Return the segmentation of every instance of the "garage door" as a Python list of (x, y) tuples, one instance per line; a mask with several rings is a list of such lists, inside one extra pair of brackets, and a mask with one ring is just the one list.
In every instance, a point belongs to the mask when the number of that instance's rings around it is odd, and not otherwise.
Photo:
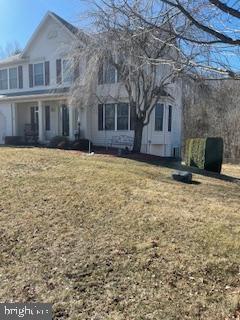
[(5, 117), (0, 113), (0, 144), (3, 144), (4, 143), (5, 131), (5, 125), (6, 125), (5, 121)]

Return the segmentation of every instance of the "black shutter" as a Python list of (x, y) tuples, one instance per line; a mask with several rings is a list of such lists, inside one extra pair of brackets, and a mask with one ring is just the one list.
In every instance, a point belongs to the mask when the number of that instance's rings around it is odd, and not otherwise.
[(45, 106), (45, 130), (48, 131), (50, 130), (50, 106)]
[(99, 104), (98, 107), (98, 130), (101, 131), (103, 130), (103, 104)]
[(29, 87), (32, 88), (33, 86), (33, 64), (29, 64)]
[(62, 70), (61, 59), (57, 59), (56, 62), (56, 72), (57, 84), (61, 84), (62, 80)]
[(168, 132), (171, 132), (172, 128), (172, 107), (170, 104), (168, 107)]
[(22, 66), (18, 66), (18, 85), (19, 89), (22, 89), (23, 87), (23, 70)]
[(49, 61), (46, 61), (45, 64), (45, 86), (48, 86), (50, 83), (50, 65)]

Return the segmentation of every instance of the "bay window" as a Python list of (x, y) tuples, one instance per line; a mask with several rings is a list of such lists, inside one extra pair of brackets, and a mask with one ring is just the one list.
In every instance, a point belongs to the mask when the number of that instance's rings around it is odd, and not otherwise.
[(163, 104), (157, 103), (155, 107), (155, 131), (163, 131), (163, 124), (164, 110), (164, 106)]

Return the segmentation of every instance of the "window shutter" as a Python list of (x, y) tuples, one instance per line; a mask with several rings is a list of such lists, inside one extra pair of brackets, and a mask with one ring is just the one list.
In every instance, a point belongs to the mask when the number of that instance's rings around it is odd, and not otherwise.
[(80, 64), (78, 58), (74, 58), (74, 81), (75, 81), (79, 78), (80, 74)]
[(136, 110), (136, 106), (131, 106), (130, 109), (130, 130), (134, 130), (135, 126)]
[(168, 107), (168, 132), (171, 132), (172, 128), (172, 107), (170, 104)]
[(50, 131), (50, 121), (51, 117), (50, 112), (50, 106), (45, 106), (45, 129), (46, 131)]
[(33, 86), (33, 64), (29, 64), (29, 87), (32, 88)]
[(45, 86), (48, 86), (50, 83), (50, 65), (49, 61), (46, 61), (45, 64)]
[(57, 84), (61, 84), (62, 80), (62, 73), (61, 75), (62, 71), (61, 64), (61, 59), (57, 59), (56, 62), (56, 70)]
[(18, 85), (19, 89), (22, 89), (23, 87), (23, 70), (22, 66), (18, 66)]
[(103, 130), (103, 104), (99, 104), (98, 107), (98, 130), (101, 131)]

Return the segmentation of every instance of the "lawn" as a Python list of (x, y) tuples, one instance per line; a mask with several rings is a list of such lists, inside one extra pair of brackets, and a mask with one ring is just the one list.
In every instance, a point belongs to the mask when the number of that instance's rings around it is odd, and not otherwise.
[[(0, 302), (46, 302), (53, 303), (54, 319), (89, 320), (150, 320), (205, 319), (209, 320), (237, 319), (240, 307), (240, 182), (230, 182), (195, 174), (194, 179), (197, 183), (189, 185), (179, 183), (170, 179), (172, 169), (127, 159), (100, 155), (89, 156), (75, 152), (32, 148), (0, 148), (0, 176), (1, 186), (0, 209)], [(240, 178), (240, 166), (225, 165), (223, 173)]]

